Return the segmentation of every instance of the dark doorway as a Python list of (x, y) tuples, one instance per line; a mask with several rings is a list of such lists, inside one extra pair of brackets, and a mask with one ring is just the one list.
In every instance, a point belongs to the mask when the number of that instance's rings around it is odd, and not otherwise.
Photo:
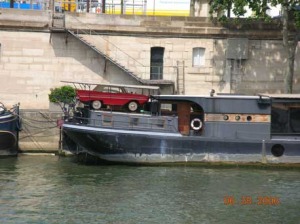
[(150, 73), (150, 79), (152, 80), (156, 80), (163, 79), (163, 64), (164, 52), (164, 48), (160, 47), (152, 47), (151, 50), (151, 56)]

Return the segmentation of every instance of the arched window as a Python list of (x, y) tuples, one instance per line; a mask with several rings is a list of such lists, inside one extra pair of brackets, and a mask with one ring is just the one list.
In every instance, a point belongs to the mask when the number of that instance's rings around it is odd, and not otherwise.
[(197, 67), (204, 66), (205, 64), (205, 48), (193, 48), (193, 67)]

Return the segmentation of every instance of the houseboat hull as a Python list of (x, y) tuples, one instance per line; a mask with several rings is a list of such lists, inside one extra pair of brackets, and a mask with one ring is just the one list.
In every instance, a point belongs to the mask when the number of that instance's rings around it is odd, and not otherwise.
[[(65, 148), (75, 154), (79, 154), (86, 153), (105, 161), (123, 163), (137, 163), (141, 164), (154, 163), (172, 163), (181, 162), (186, 163), (209, 162), (258, 163), (285, 163), (300, 164), (300, 139), (287, 140), (279, 137), (272, 139), (264, 140), (228, 139), (204, 138), (186, 136), (176, 133), (172, 134), (166, 133), (134, 131), (128, 131), (104, 128), (94, 128), (77, 125), (64, 125), (64, 138)], [(279, 157), (273, 155), (280, 152), (281, 148), (277, 146), (282, 146), (284, 150), (283, 155)]]

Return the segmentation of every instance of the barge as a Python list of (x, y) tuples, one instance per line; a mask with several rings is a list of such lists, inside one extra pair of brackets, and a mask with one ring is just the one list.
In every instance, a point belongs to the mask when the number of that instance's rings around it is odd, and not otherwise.
[(300, 94), (269, 94), (253, 96), (225, 94), (212, 94), (206, 96), (160, 95), (151, 97), (151, 99), (139, 113), (102, 110), (95, 110), (91, 108), (77, 108), (77, 112), (73, 116), (65, 117), (63, 128), (63, 148), (77, 155), (87, 154), (104, 161), (120, 163), (152, 164), (167, 163), (212, 163), (227, 162), (237, 164), (248, 163), (281, 164), (300, 164)]
[(19, 132), (20, 128), (19, 111), (19, 105), (15, 105), (11, 110), (7, 109), (0, 101), (0, 156), (15, 156), (18, 154), (19, 146), (18, 141), (19, 143)]

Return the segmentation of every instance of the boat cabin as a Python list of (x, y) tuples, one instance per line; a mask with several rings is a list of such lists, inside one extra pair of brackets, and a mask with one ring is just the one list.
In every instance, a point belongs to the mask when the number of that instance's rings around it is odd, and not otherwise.
[(156, 96), (156, 99), (159, 103), (158, 110), (162, 116), (169, 115), (178, 116), (178, 129), (182, 135), (201, 135), (225, 138), (261, 138), (264, 134), (267, 139), (272, 136), (279, 135), (283, 136), (288, 135), (300, 136), (300, 95), (291, 94), (263, 95), (255, 96), (233, 95), (220, 95), (211, 96), (175, 96), (171, 95), (167, 96)]
[(156, 95), (149, 98), (149, 102), (145, 103), (142, 109), (132, 113), (124, 113), (124, 111), (114, 111), (113, 108), (105, 111), (86, 108), (80, 111), (87, 123), (92, 126), (102, 126), (110, 128), (115, 128), (143, 130), (166, 132), (177, 132), (184, 136), (189, 136), (228, 139), (269, 139), (275, 136), (291, 136), (300, 137), (300, 95), (266, 95), (252, 96), (224, 94), (219, 95), (213, 96), (196, 96), (174, 95)]

